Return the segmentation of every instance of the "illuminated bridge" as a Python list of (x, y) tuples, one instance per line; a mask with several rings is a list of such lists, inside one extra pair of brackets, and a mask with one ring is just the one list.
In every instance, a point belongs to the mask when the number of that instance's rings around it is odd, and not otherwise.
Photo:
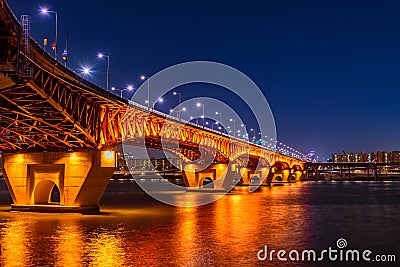
[[(240, 173), (243, 184), (250, 184), (253, 177), (257, 176), (264, 185), (277, 181), (288, 182), (300, 180), (304, 173), (304, 162), (296, 158), (279, 154), (260, 146), (154, 111), (111, 94), (92, 84), (62, 65), (41, 48), (29, 35), (29, 24), (19, 23), (4, 0), (0, 1), (0, 149), (3, 153), (4, 176), (16, 210), (20, 206), (26, 208), (49, 204), (52, 190), (56, 185), (60, 192), (60, 207), (75, 207), (79, 210), (98, 206), (100, 200), (116, 168), (116, 147), (123, 142), (167, 151), (179, 157), (183, 163), (183, 176), (187, 187), (202, 189), (205, 177), (213, 179), (215, 189), (224, 189), (232, 185), (232, 172)], [(198, 170), (195, 161), (204, 154), (214, 158), (206, 169)], [(176, 140), (180, 141), (178, 146), (174, 146)]]

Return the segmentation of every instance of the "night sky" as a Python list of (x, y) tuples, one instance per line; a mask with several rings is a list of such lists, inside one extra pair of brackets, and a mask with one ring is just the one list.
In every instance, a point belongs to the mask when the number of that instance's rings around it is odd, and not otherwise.
[[(64, 49), (66, 29), (69, 33), (69, 66), (75, 70), (86, 64), (94, 66), (96, 72), (90, 80), (105, 87), (106, 62), (96, 58), (97, 52), (110, 53), (111, 64), (110, 85), (122, 88), (128, 84), (139, 85), (141, 74), (151, 75), (169, 66), (186, 61), (205, 60), (220, 62), (234, 67), (251, 77), (262, 90), (268, 101), (275, 117), (278, 139), (305, 153), (313, 148), (320, 157), (327, 157), (332, 153), (386, 150), (400, 150), (400, 89), (400, 1), (349, 1), (327, 0), (305, 1), (292, 0), (258, 1), (110, 1), (81, 0), (37, 2), (30, 0), (8, 0), (17, 17), (23, 14), (32, 15), (32, 35), (40, 44), (43, 37), (54, 40), (54, 16), (43, 16), (38, 13), (39, 6), (46, 6), (59, 13), (59, 51)], [(193, 97), (198, 90), (181, 90), (183, 99)]]

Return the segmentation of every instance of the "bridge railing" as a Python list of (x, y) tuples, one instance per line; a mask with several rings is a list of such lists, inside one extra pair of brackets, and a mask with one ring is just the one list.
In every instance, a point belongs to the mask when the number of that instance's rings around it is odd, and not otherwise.
[(150, 114), (152, 113), (176, 122), (181, 123), (185, 125), (189, 125), (193, 127), (208, 131), (234, 140), (238, 142), (244, 143), (248, 145), (254, 146), (262, 149), (266, 149), (276, 153), (282, 154), (288, 156), (295, 157), (293, 158), (301, 159), (301, 155), (292, 155), (284, 153), (277, 152), (277, 149), (275, 145), (273, 148), (268, 148), (265, 146), (255, 143), (244, 140), (241, 139), (223, 132), (218, 131), (211, 128), (206, 127), (189, 121), (184, 119), (180, 118), (174, 116), (157, 110), (153, 108), (148, 108), (148, 107), (138, 103), (131, 100), (128, 100), (129, 105), (133, 106), (134, 107)]

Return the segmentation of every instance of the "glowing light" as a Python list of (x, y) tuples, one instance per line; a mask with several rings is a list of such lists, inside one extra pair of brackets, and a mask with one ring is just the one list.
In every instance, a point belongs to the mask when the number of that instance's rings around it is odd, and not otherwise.
[(147, 77), (143, 75), (139, 78), (142, 80), (145, 80), (146, 78)]
[(113, 157), (113, 152), (111, 151), (106, 151), (105, 154), (105, 158), (110, 159), (114, 158)]
[(86, 67), (85, 66), (82, 70), (83, 73), (86, 74), (90, 74), (91, 70), (90, 68)]
[(202, 104), (201, 103), (197, 103), (196, 105), (197, 107), (201, 107)]
[(133, 86), (131, 85), (130, 85), (126, 88), (129, 90), (133, 90)]
[(98, 58), (103, 58), (104, 55), (101, 53), (99, 53), (98, 56)]
[(48, 13), (48, 9), (47, 8), (43, 8), (39, 11), (43, 14), (47, 14)]

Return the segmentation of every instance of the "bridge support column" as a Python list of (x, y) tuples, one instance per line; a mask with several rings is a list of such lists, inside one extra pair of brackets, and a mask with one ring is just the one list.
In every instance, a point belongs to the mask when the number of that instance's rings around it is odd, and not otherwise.
[(259, 167), (256, 171), (256, 167), (246, 167), (244, 168), (240, 168), (240, 173), (242, 180), (242, 185), (247, 185), (245, 186), (252, 185), (258, 185), (262, 184), (265, 185), (269, 185), (270, 181), (268, 180), (268, 176), (270, 172), (270, 168), (264, 167)]
[(290, 169), (278, 170), (274, 167), (271, 168), (271, 173), (269, 178), (271, 179), (271, 183), (276, 183), (289, 182), (290, 173)]
[[(93, 213), (99, 212), (99, 202), (116, 168), (116, 160), (115, 151), (96, 151), (74, 152), (44, 152), (15, 154), (3, 153), (4, 167), (4, 174), (8, 188), (14, 203), (10, 210), (23, 211), (58, 212), (70, 212)], [(58, 188), (60, 194), (59, 203), (52, 203), (52, 191), (54, 187)]]
[(212, 164), (203, 170), (198, 164), (188, 163), (183, 164), (183, 170), (182, 172), (186, 187), (190, 190), (195, 189), (202, 189), (206, 188), (218, 190), (229, 190), (232, 186), (234, 175), (231, 164), (227, 164), (221, 163)]
[(305, 174), (305, 171), (296, 169), (291, 169), (290, 171), (289, 178), (288, 182), (298, 182), (302, 180)]

